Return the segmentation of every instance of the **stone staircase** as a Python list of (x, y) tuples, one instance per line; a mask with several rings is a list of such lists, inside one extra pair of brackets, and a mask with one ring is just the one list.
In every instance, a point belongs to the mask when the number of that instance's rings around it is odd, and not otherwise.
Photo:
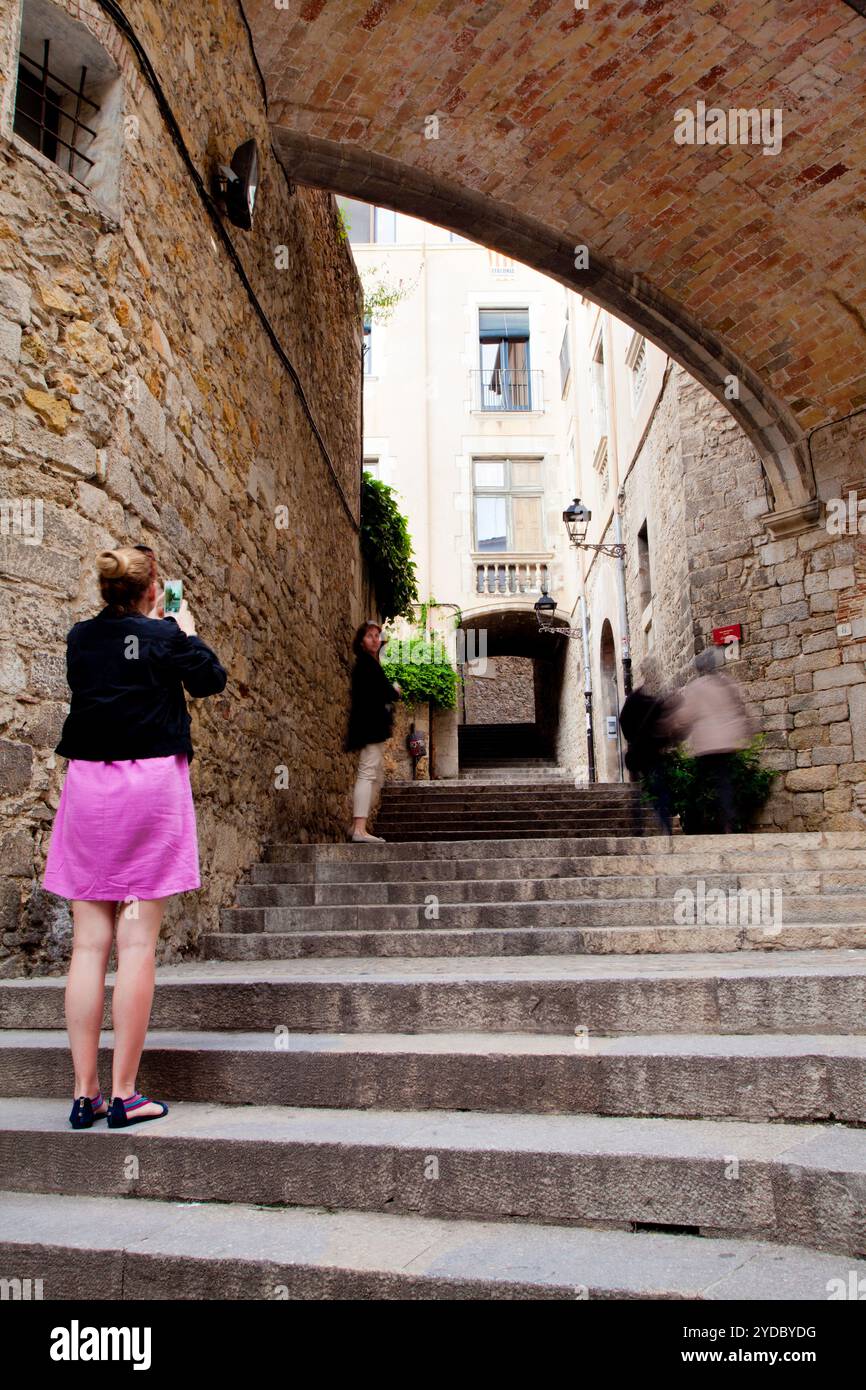
[(503, 783), (530, 781), (538, 783), (570, 781), (569, 774), (559, 766), (551, 755), (549, 745), (534, 723), (514, 723), (510, 724), (490, 724), (460, 725), (458, 730), (459, 776), (461, 780)]
[(497, 840), (517, 838), (579, 838), (658, 833), (659, 823), (650, 808), (642, 800), (637, 784), (610, 784), (576, 785), (562, 775), (543, 781), (525, 779), (506, 782), (504, 777), (474, 782), (390, 782), (385, 784), (373, 829), (390, 842), (414, 841)]
[[(140, 1086), (172, 1104), (168, 1118), (121, 1132), (71, 1132), (62, 979), (0, 980), (0, 1242), (5, 1276), (43, 1277), (46, 1298), (506, 1298), (827, 1299), (831, 1280), (866, 1276), (866, 834), (815, 834), (716, 837), (551, 836), (355, 845), (274, 845), (203, 945), (205, 960), (160, 968)], [(707, 904), (712, 890), (781, 892), (781, 920), (681, 923), (683, 889)]]

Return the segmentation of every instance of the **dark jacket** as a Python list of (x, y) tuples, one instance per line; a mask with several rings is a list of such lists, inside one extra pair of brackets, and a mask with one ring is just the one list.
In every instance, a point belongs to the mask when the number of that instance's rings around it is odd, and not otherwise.
[(648, 772), (657, 765), (661, 755), (672, 741), (666, 725), (666, 701), (653, 695), (642, 687), (628, 695), (620, 713), (620, 729), (628, 744), (624, 761), (628, 770), (636, 775)]
[(73, 695), (56, 752), (69, 759), (92, 761), (120, 761), (186, 753), (190, 762), (193, 756), (184, 686), (191, 696), (202, 697), (222, 692), (228, 676), (213, 651), (196, 636), (186, 636), (173, 618), (152, 619), (140, 613), (117, 617), (106, 607), (96, 617), (74, 624), (67, 637), (67, 680)]
[(357, 659), (352, 673), (351, 706), (348, 731), (345, 746), (349, 751), (361, 748), (368, 744), (383, 742), (390, 738), (393, 728), (393, 704), (401, 697), (384, 672), (377, 658), (362, 650)]

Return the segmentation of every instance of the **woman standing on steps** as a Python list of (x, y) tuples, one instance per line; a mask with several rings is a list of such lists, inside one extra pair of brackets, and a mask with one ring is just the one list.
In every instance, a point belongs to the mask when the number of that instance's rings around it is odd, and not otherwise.
[(383, 644), (381, 625), (368, 620), (357, 630), (353, 643), (356, 660), (352, 675), (351, 707), (348, 732), (345, 745), (347, 751), (361, 749), (353, 799), (353, 826), (347, 837), (353, 842), (382, 843), (384, 838), (367, 833), (366, 823), (375, 794), (381, 784), (384, 768), (384, 744), (391, 736), (393, 728), (393, 705), (401, 694), (400, 686), (390, 682), (381, 667), (380, 654)]
[[(228, 678), (216, 655), (196, 635), (193, 618), (185, 601), (176, 617), (165, 617), (157, 601), (156, 555), (148, 546), (104, 550), (96, 560), (104, 607), (96, 617), (74, 624), (67, 637), (67, 676), (73, 697), (56, 751), (69, 760), (54, 823), (43, 883), (47, 890), (72, 900), (73, 946), (64, 1003), (75, 1075), (71, 1125), (80, 1130), (104, 1115), (113, 1129), (164, 1116), (169, 1108), (137, 1092), (136, 1077), (150, 1016), (155, 983), (155, 949), (167, 897), (200, 888), (195, 814), (188, 768), (193, 755), (184, 689), (197, 698), (222, 692)], [(116, 942), (117, 969), (112, 1002), (114, 1044), (111, 1101), (104, 1101), (96, 1075), (104, 1002), (105, 976), (113, 938)]]

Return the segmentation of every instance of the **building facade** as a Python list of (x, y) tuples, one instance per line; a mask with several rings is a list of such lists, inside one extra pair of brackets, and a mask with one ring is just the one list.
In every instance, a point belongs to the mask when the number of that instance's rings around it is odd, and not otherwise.
[[(365, 456), (372, 471), (397, 489), (416, 546), (422, 596), (455, 606), (488, 656), (486, 670), (468, 663), (461, 718), (468, 722), (526, 722), (531, 710), (561, 766), (579, 780), (617, 781), (625, 776), (617, 715), (629, 684), (650, 675), (665, 689), (677, 688), (693, 675), (695, 655), (724, 627), (740, 630), (725, 652), (764, 745), (763, 761), (778, 773), (764, 823), (792, 829), (862, 827), (866, 806), (865, 552), (857, 523), (843, 531), (828, 522), (841, 496), (863, 495), (862, 463), (843, 429), (835, 453), (829, 434), (816, 442), (813, 459), (822, 513), (816, 525), (768, 525), (770, 500), (758, 453), (729, 411), (662, 351), (625, 323), (552, 280), (452, 234), (399, 214), (343, 201), (355, 258), (367, 283), (384, 280), (402, 292), (390, 322), (369, 324), (365, 398)], [(590, 510), (585, 542), (624, 547), (622, 558), (569, 544), (561, 512), (575, 496)], [(539, 631), (534, 606), (544, 589), (554, 598), (560, 635)]]

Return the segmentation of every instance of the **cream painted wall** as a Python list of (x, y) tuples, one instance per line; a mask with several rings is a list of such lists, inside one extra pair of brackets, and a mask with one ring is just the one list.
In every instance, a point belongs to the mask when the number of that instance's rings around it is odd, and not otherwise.
[[(571, 547), (562, 520), (562, 509), (577, 495), (592, 509), (588, 541), (613, 541), (616, 496), (634, 463), (660, 396), (668, 360), (663, 352), (646, 342), (644, 388), (635, 396), (635, 358), (642, 340), (633, 330), (559, 284), (483, 248), (451, 238), (447, 232), (398, 213), (394, 244), (354, 244), (353, 251), (362, 273), (374, 267), (412, 288), (387, 324), (373, 326), (372, 370), (365, 389), (365, 455), (380, 458), (379, 476), (395, 488), (408, 517), (416, 552), (421, 596), (457, 604), (466, 615), (533, 607), (537, 593), (519, 596), (478, 594), (473, 541), (472, 459), (504, 455), (541, 458), (543, 485), (543, 544), (538, 554), (550, 568), (549, 586), (561, 616), (572, 628), (580, 625), (578, 598), (585, 582), (590, 618), (590, 662), (595, 699), (597, 776), (619, 778), (619, 756), (604, 742), (600, 642), (606, 620), (614, 636), (619, 707), (624, 697), (622, 659), (627, 652), (623, 618), (624, 589), (616, 560)], [(530, 319), (530, 369), (543, 373), (543, 408), (526, 413), (474, 411), (470, 375), (479, 368), (478, 311), (482, 308), (528, 308)], [(582, 708), (562, 713), (559, 757), (579, 778), (586, 776), (585, 723)], [(593, 358), (602, 343), (607, 421), (603, 436), (594, 402)], [(582, 685), (583, 643), (571, 638), (567, 658), (569, 700)], [(570, 373), (563, 396), (559, 354), (565, 333), (569, 345)], [(633, 551), (635, 537), (624, 537)]]

